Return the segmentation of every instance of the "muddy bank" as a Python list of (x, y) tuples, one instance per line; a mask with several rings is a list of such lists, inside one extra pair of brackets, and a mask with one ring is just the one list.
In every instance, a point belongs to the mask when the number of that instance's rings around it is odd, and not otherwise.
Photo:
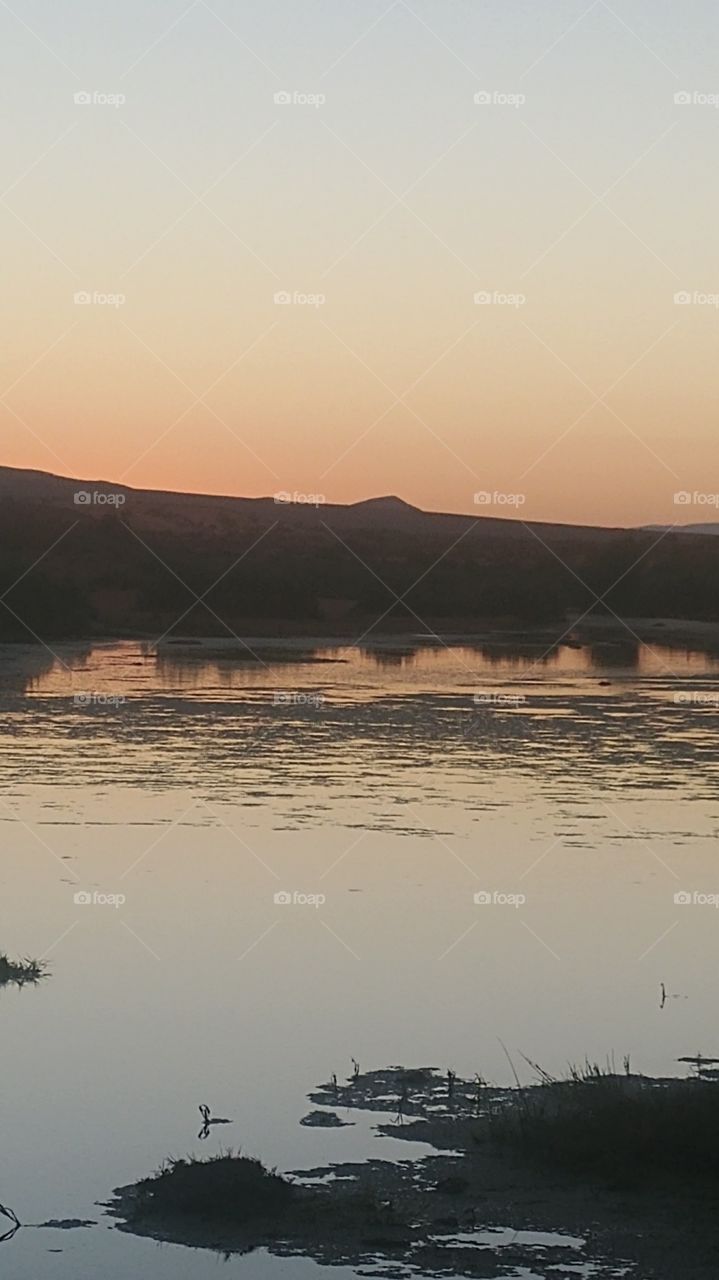
[[(232, 1178), (245, 1178), (240, 1157), (184, 1163), (174, 1189), (177, 1166), (169, 1166), (153, 1178), (118, 1190), (108, 1208), (125, 1231), (229, 1254), (265, 1247), (275, 1255), (305, 1255), (322, 1263), (372, 1267), (373, 1275), (396, 1276), (411, 1274), (501, 1278), (523, 1267), (525, 1275), (555, 1280), (562, 1275), (578, 1274), (604, 1280), (622, 1275), (642, 1280), (708, 1280), (719, 1271), (719, 1232), (716, 1221), (719, 1182), (696, 1177), (683, 1181), (668, 1173), (641, 1179), (620, 1161), (612, 1176), (578, 1176), (501, 1137), (501, 1126), (523, 1106), (527, 1092), (545, 1101), (554, 1086), (546, 1085), (527, 1091), (493, 1089), (480, 1080), (465, 1080), (427, 1068), (410, 1071), (398, 1067), (355, 1075), (346, 1083), (331, 1082), (310, 1094), (311, 1101), (344, 1119), (351, 1110), (378, 1113), (377, 1135), (407, 1140), (406, 1157), (327, 1165), (296, 1172), (271, 1182), (273, 1203), (250, 1202), (226, 1196)], [(660, 1089), (670, 1082), (648, 1082), (633, 1076), (620, 1089), (630, 1098), (643, 1088)], [(186, 1191), (191, 1180), (201, 1189), (199, 1199)], [(210, 1180), (224, 1189), (207, 1199)]]

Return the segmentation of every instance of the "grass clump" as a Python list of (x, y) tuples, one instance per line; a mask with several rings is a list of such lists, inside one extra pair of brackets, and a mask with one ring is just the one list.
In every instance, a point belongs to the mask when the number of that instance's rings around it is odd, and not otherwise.
[(230, 1222), (239, 1226), (250, 1225), (267, 1218), (280, 1216), (291, 1206), (296, 1194), (293, 1185), (273, 1170), (269, 1170), (257, 1159), (226, 1153), (204, 1159), (188, 1158), (168, 1161), (158, 1172), (136, 1184), (136, 1208), (139, 1216), (180, 1216), (203, 1220)]
[(37, 983), (48, 975), (48, 967), (44, 961), (27, 958), (17, 961), (11, 961), (4, 952), (0, 952), (0, 986), (12, 984), (19, 986)]
[(504, 1108), (494, 1127), (499, 1140), (514, 1143), (526, 1153), (582, 1173), (593, 1173), (621, 1180), (650, 1178), (654, 1175), (719, 1180), (719, 1082), (696, 1079), (658, 1081), (588, 1065), (582, 1070), (574, 1069), (567, 1080), (545, 1082), (525, 1090), (515, 1104)]

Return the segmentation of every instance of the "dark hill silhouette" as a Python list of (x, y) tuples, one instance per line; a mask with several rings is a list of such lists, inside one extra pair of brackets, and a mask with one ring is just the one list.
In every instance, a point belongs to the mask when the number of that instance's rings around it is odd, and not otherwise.
[[(335, 528), (371, 527), (380, 530), (395, 527), (418, 532), (433, 530), (458, 534), (475, 526), (487, 533), (499, 533), (507, 537), (522, 536), (528, 524), (546, 538), (564, 538), (570, 530), (576, 538), (594, 539), (607, 531), (593, 527), (516, 520), (503, 517), (425, 511), (394, 495), (379, 496), (348, 504), (277, 501), (274, 496), (252, 498), (140, 489), (103, 480), (74, 479), (40, 471), (0, 467), (0, 501), (5, 505), (9, 501), (58, 507), (77, 513), (75, 495), (80, 492), (108, 496), (121, 495), (124, 500), (122, 509), (148, 525), (241, 525), (250, 520), (264, 519), (303, 527), (329, 525)], [(85, 516), (105, 515), (110, 507), (106, 502), (100, 501), (78, 510)]]
[(656, 525), (646, 526), (648, 529), (657, 531), (664, 530), (681, 533), (690, 534), (696, 534), (712, 536), (719, 535), (719, 522), (706, 522), (682, 525), (680, 524), (670, 526)]
[(563, 623), (567, 611), (628, 617), (718, 619), (719, 540), (699, 534), (666, 536), (647, 529), (608, 529), (423, 511), (391, 495), (347, 505), (277, 502), (273, 497), (245, 498), (154, 491), (4, 467), (0, 471), (0, 640), (103, 635), (335, 633), (357, 637), (378, 623), (382, 631), (473, 630), (493, 624), (526, 626)]

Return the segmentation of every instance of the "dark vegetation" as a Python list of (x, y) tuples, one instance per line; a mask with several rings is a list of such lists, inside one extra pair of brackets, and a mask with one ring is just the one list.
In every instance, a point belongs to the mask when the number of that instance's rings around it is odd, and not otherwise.
[(5, 953), (0, 952), (0, 987), (8, 985), (22, 986), (26, 984), (36, 984), (48, 975), (48, 969), (45, 961), (26, 958), (18, 961), (11, 961)]
[(492, 1134), (501, 1142), (509, 1142), (527, 1156), (568, 1169), (574, 1173), (633, 1183), (650, 1183), (658, 1177), (683, 1182), (690, 1180), (719, 1181), (719, 1082), (699, 1078), (658, 1081), (590, 1066), (561, 1081), (549, 1081), (524, 1092), (517, 1104), (503, 1109), (492, 1123)]
[(292, 1185), (273, 1171), (267, 1169), (256, 1159), (228, 1153), (202, 1160), (182, 1159), (170, 1161), (154, 1175), (139, 1182), (136, 1187), (136, 1211), (139, 1217), (150, 1216), (180, 1215), (200, 1218), (207, 1221), (230, 1221), (238, 1225), (256, 1223), (267, 1218), (279, 1218), (287, 1211), (296, 1194)]
[[(495, 1090), (480, 1079), (462, 1081), (451, 1071), (445, 1078), (428, 1069), (416, 1073), (417, 1085), (407, 1085), (413, 1075), (397, 1067), (356, 1077), (343, 1086), (331, 1085), (331, 1095), (344, 1106), (397, 1112), (391, 1125), (380, 1125), (381, 1132), (417, 1138), (441, 1148), (449, 1146), (464, 1152), (457, 1170), (432, 1187), (454, 1196), (472, 1186), (474, 1161), (491, 1159), (491, 1150), (512, 1149), (525, 1161), (556, 1165), (574, 1175), (650, 1187), (658, 1179), (683, 1185), (696, 1179), (704, 1186), (719, 1178), (719, 1083), (698, 1078), (658, 1080), (589, 1065), (558, 1082), (549, 1078), (527, 1089)], [(168, 1161), (159, 1171), (132, 1187), (132, 1215), (138, 1219), (193, 1218), (244, 1227), (274, 1219), (276, 1229), (298, 1209), (305, 1215), (334, 1197), (332, 1183), (318, 1190), (290, 1182), (254, 1159), (230, 1152), (203, 1159), (188, 1158)], [(339, 1204), (346, 1204), (346, 1189), (338, 1185)], [(385, 1091), (390, 1080), (396, 1089), (396, 1101)], [(313, 1097), (329, 1100), (329, 1085)], [(377, 1202), (371, 1197), (365, 1204), (374, 1209)]]
[[(354, 1074), (341, 1084), (336, 1076), (309, 1095), (321, 1106), (386, 1113), (387, 1121), (376, 1126), (379, 1134), (423, 1144), (430, 1152), (408, 1160), (405, 1148), (387, 1158), (331, 1165), (281, 1177), (255, 1160), (232, 1154), (170, 1162), (154, 1176), (117, 1191), (108, 1208), (126, 1231), (160, 1240), (213, 1249), (225, 1257), (263, 1247), (280, 1256), (303, 1255), (324, 1263), (354, 1268), (354, 1274), (431, 1274), (489, 1278), (521, 1273), (549, 1277), (571, 1270), (606, 1276), (638, 1272), (658, 1280), (708, 1280), (716, 1275), (716, 1196), (719, 1083), (703, 1080), (655, 1080), (632, 1075), (627, 1061), (624, 1074), (588, 1065), (560, 1082), (539, 1071), (541, 1083), (528, 1088), (495, 1088), (481, 1078), (462, 1079), (452, 1070), (390, 1068)], [(547, 1241), (521, 1240), (525, 1232), (552, 1232)], [(337, 1138), (327, 1133), (329, 1150)]]
[(348, 507), (275, 505), (271, 500), (234, 500), (129, 492), (124, 506), (73, 506), (72, 493), (79, 485), (69, 480), (39, 499), (29, 483), (21, 497), (4, 496), (0, 513), (0, 640), (128, 634), (230, 635), (262, 622), (281, 631), (284, 624), (357, 632), (384, 614), (382, 628), (422, 630), (418, 617), (431, 626), (502, 619), (513, 623), (552, 623), (568, 612), (719, 620), (719, 537), (640, 530), (608, 530), (423, 513), (394, 500)]

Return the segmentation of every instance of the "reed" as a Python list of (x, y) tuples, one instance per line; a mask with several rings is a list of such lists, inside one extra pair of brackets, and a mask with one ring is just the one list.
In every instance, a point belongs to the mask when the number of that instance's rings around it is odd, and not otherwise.
[(719, 1179), (719, 1083), (698, 1078), (679, 1080), (657, 1080), (630, 1074), (625, 1059), (623, 1075), (615, 1071), (611, 1062), (604, 1067), (590, 1062), (571, 1067), (566, 1079), (554, 1081), (541, 1071), (540, 1083), (522, 1091), (521, 1105), (505, 1105), (492, 1122), (493, 1136), (520, 1148), (525, 1154), (584, 1173), (596, 1173), (621, 1180), (646, 1179), (656, 1175), (684, 1178)]

